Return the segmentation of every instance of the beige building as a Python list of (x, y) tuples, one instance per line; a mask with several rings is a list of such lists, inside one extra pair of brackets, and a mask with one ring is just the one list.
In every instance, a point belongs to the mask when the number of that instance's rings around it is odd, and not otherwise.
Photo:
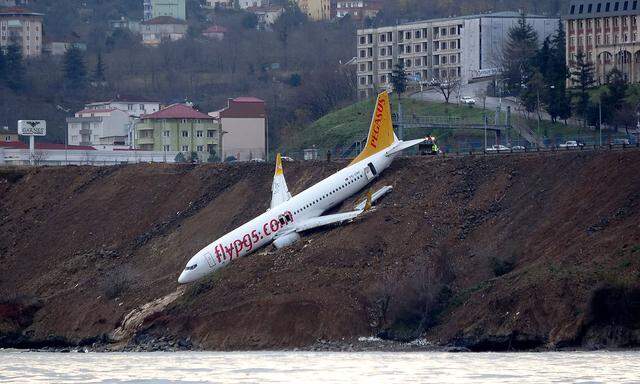
[(43, 47), (42, 36), (43, 36), (42, 29), (43, 14), (31, 12), (23, 8), (13, 7), (0, 10), (0, 47), (4, 48), (14, 42), (21, 46), (24, 57), (36, 57), (41, 55)]
[(222, 159), (232, 156), (239, 160), (263, 159), (266, 160), (267, 152), (267, 128), (266, 105), (263, 100), (253, 97), (239, 97), (234, 99), (229, 99), (227, 107), (217, 111), (209, 113), (210, 116), (219, 120), (223, 134), (222, 139)]
[(10, 131), (8, 127), (3, 127), (0, 131), (0, 141), (5, 142), (14, 142), (19, 141), (19, 136), (17, 132), (18, 131)]
[(627, 81), (635, 83), (640, 81), (640, 45), (638, 20), (640, 16), (640, 5), (638, 1), (598, 1), (572, 0), (569, 5), (568, 12), (565, 17), (565, 25), (567, 33), (567, 65), (570, 67), (574, 66), (578, 52), (584, 52), (586, 60), (594, 64), (596, 81), (605, 84), (607, 75), (613, 68), (619, 69)]
[(316, 21), (325, 20), (330, 20), (332, 16), (332, 0), (297, 0), (297, 4), (301, 11), (309, 18)]

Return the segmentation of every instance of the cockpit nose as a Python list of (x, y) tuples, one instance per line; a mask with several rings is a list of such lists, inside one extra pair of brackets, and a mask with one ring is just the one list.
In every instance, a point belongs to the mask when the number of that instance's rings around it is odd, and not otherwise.
[(180, 275), (178, 279), (178, 283), (183, 284), (187, 283), (189, 282), (188, 275), (188, 271), (183, 271)]

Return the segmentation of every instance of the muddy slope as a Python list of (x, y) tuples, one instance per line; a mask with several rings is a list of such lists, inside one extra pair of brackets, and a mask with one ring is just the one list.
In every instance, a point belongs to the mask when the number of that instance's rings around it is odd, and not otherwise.
[[(178, 274), (190, 256), (209, 242), (268, 208), (272, 168), (264, 164), (183, 166), (145, 165), (102, 168), (83, 167), (0, 170), (0, 345), (29, 347), (102, 343), (117, 340), (131, 344), (149, 344), (161, 339), (196, 348), (220, 349), (286, 348), (310, 345), (317, 341), (374, 335), (406, 341), (421, 336), (436, 343), (462, 346), (477, 350), (525, 349), (543, 347), (631, 347), (640, 345), (640, 152), (618, 153), (579, 153), (446, 159), (421, 158), (397, 160), (376, 184), (396, 188), (375, 210), (350, 225), (311, 233), (295, 246), (281, 251), (268, 250), (234, 262), (229, 268), (176, 294)], [(344, 165), (336, 163), (286, 164), (285, 176), (293, 193), (298, 192)]]

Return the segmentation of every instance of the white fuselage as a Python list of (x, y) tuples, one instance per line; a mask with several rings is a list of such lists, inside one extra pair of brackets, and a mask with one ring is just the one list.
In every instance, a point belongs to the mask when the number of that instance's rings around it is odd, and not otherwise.
[(191, 258), (178, 280), (181, 283), (187, 283), (198, 279), (224, 266), (233, 260), (253, 252), (270, 243), (281, 234), (288, 232), (289, 227), (308, 219), (318, 217), (326, 211), (340, 203), (365, 187), (381, 172), (389, 166), (395, 156), (385, 156), (386, 151), (381, 151), (328, 177), (283, 203), (276, 206), (211, 243), (204, 248)]

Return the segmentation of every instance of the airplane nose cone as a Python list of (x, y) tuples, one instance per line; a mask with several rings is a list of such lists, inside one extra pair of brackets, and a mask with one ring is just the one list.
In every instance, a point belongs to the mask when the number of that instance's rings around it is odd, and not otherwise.
[(179, 277), (178, 279), (178, 283), (183, 284), (187, 283), (191, 280), (189, 280), (187, 275), (188, 275), (187, 271), (183, 271)]

